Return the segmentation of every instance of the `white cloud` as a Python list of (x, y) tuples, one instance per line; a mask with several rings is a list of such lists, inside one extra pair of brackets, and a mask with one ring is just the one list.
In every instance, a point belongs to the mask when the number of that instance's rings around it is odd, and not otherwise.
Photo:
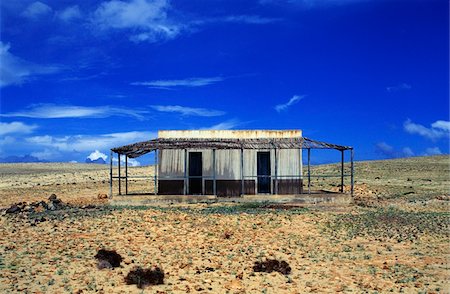
[(163, 80), (159, 80), (139, 82), (134, 82), (130, 85), (147, 86), (156, 88), (169, 89), (175, 87), (199, 87), (208, 85), (223, 81), (225, 79), (221, 77), (194, 77), (190, 78), (183, 79)]
[(38, 146), (50, 148), (58, 150), (62, 152), (91, 152), (93, 148), (100, 150), (107, 150), (116, 147), (140, 141), (150, 140), (156, 137), (156, 133), (150, 132), (132, 131), (134, 132), (128, 132), (93, 135), (75, 135), (54, 137), (49, 135), (37, 136), (26, 138), (26, 142)]
[(404, 147), (402, 150), (403, 155), (406, 157), (411, 157), (415, 155), (415, 154), (410, 147)]
[[(134, 166), (132, 167), (139, 166), (142, 164), (139, 161), (133, 158), (128, 158), (127, 160), (128, 166)], [(124, 165), (125, 163), (125, 156), (121, 156), (121, 165)], [(118, 162), (118, 160), (115, 156), (113, 159), (113, 164), (115, 164), (115, 166)]]
[(182, 25), (171, 21), (168, 17), (168, 12), (170, 8), (169, 2), (165, 0), (137, 0), (125, 1), (114, 0), (102, 2), (94, 13), (92, 21), (96, 28), (101, 32), (107, 32), (117, 30), (127, 30), (131, 35), (130, 40), (137, 42), (147, 41), (148, 42), (153, 42), (172, 39), (179, 35), (183, 27)]
[(27, 109), (15, 112), (0, 114), (0, 117), (17, 117), (40, 118), (46, 119), (61, 118), (101, 118), (113, 116), (119, 116), (132, 117), (141, 120), (145, 119), (145, 115), (148, 114), (148, 111), (142, 110), (138, 110), (120, 107), (106, 106), (89, 107), (83, 106), (66, 105), (44, 104), (35, 104), (29, 106)]
[(450, 132), (450, 121), (445, 121), (439, 120), (435, 122), (430, 126), (435, 129), (439, 129), (445, 131)]
[(30, 155), (35, 157), (41, 160), (51, 160), (57, 158), (58, 158), (62, 155), (61, 154), (59, 151), (46, 148), (42, 151), (32, 152)]
[(375, 152), (381, 155), (386, 158), (395, 158), (406, 157), (410, 157), (414, 156), (414, 154), (413, 150), (409, 147), (404, 147), (401, 151), (397, 151), (394, 147), (390, 145), (385, 142), (380, 142), (376, 144), (375, 145)]
[(431, 124), (431, 128), (428, 128), (420, 124), (413, 123), (412, 121), (408, 119), (403, 123), (404, 130), (408, 133), (412, 134), (416, 134), (434, 141), (441, 138), (448, 138), (450, 135), (450, 122), (448, 121), (439, 120)]
[(235, 119), (233, 119), (231, 120), (225, 121), (214, 125), (209, 127), (203, 128), (201, 129), (210, 130), (227, 130), (232, 129), (239, 125), (240, 124), (239, 120)]
[(432, 148), (427, 148), (424, 154), (424, 155), (428, 156), (435, 155), (440, 155), (442, 154), (441, 150), (437, 147), (430, 147)]
[(404, 91), (409, 90), (412, 88), (411, 85), (410, 85), (406, 83), (402, 83), (397, 85), (386, 87), (386, 89), (389, 93), (390, 92)]
[[(0, 146), (7, 145), (11, 145), (15, 143), (16, 141), (16, 139), (14, 137), (10, 136), (6, 136), (2, 138), (0, 138)], [(1, 152), (1, 148), (0, 150)]]
[(39, 1), (37, 1), (32, 3), (23, 11), (22, 16), (23, 16), (30, 19), (37, 19), (41, 17), (49, 14), (52, 12), (52, 8), (46, 4)]
[(297, 103), (305, 97), (305, 95), (294, 95), (287, 103), (281, 104), (275, 106), (275, 110), (278, 112), (281, 112), (286, 110), (291, 106)]
[(15, 121), (17, 122), (6, 123), (0, 122), (0, 135), (3, 135), (17, 133), (28, 134), (33, 132), (38, 126), (36, 125), (28, 125), (24, 123)]
[(76, 19), (80, 19), (82, 16), (81, 10), (80, 9), (78, 5), (73, 5), (75, 6), (70, 6), (61, 11), (58, 11), (56, 14), (57, 17), (61, 20), (65, 22), (69, 22)]
[(50, 66), (38, 65), (24, 60), (10, 53), (10, 46), (7, 42), (6, 44), (0, 41), (0, 58), (1, 62), (0, 71), (0, 87), (4, 87), (10, 85), (19, 85), (37, 75), (51, 74), (60, 71), (60, 68), (54, 66)]
[(225, 112), (217, 110), (208, 109), (202, 108), (195, 108), (187, 107), (176, 105), (169, 105), (165, 106), (161, 105), (152, 105), (151, 107), (156, 110), (161, 112), (178, 113), (185, 116), (194, 116), (209, 117), (220, 116), (225, 114)]
[(94, 161), (100, 158), (101, 158), (105, 161), (106, 161), (108, 157), (107, 155), (103, 153), (98, 150), (93, 151), (95, 152), (90, 153), (90, 155), (86, 157), (92, 161)]

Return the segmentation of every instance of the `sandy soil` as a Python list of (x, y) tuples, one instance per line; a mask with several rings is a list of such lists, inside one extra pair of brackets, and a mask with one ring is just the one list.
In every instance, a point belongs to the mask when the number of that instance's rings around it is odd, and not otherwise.
[[(364, 292), (449, 293), (449, 239), (448, 184), (449, 157), (432, 157), (406, 160), (404, 165), (399, 161), (357, 163), (357, 195), (359, 200), (349, 206), (346, 212), (328, 210), (324, 211), (307, 209), (281, 210), (257, 206), (248, 208), (236, 203), (196, 204), (179, 204), (159, 206), (129, 206), (113, 207), (103, 200), (97, 200), (97, 194), (108, 192), (108, 167), (78, 164), (38, 164), (0, 165), (0, 207), (7, 207), (15, 202), (46, 200), (52, 192), (75, 207), (36, 214), (3, 215), (0, 219), (0, 293), (49, 293), (142, 293), (135, 285), (125, 285), (124, 278), (134, 265), (146, 267), (160, 266), (165, 274), (164, 284), (144, 288), (147, 293), (293, 293), (316, 292)], [(124, 259), (120, 268), (99, 270), (94, 256), (100, 248), (116, 250)], [(290, 274), (252, 272), (254, 263), (269, 258), (287, 261), (292, 269)], [(133, 169), (134, 174), (145, 175), (151, 174), (151, 167)], [(138, 181), (133, 189), (152, 189), (151, 183)], [(315, 171), (324, 172), (336, 167), (329, 165), (316, 167)], [(327, 189), (337, 188), (335, 183), (326, 183)], [(43, 216), (46, 220), (36, 223), (31, 220)], [(81, 206), (95, 203), (95, 208)], [(387, 207), (399, 208), (392, 213)]]

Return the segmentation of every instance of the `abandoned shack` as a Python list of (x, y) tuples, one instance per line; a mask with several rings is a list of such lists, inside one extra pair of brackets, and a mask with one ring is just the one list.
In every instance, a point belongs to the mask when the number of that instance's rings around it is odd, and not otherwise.
[[(112, 179), (119, 179), (119, 196), (121, 192), (121, 180), (125, 179), (125, 194), (128, 194), (128, 181), (127, 162), (128, 158), (135, 158), (151, 152), (155, 153), (154, 195), (214, 195), (226, 197), (259, 194), (304, 194), (303, 150), (307, 149), (307, 170), (306, 177), (308, 184), (308, 194), (310, 190), (310, 155), (311, 149), (334, 149), (340, 151), (342, 155), (341, 168), (341, 192), (344, 191), (344, 176), (351, 176), (351, 190), (353, 194), (353, 148), (316, 141), (302, 137), (302, 130), (183, 130), (179, 131), (158, 131), (158, 138), (111, 149), (110, 174), (111, 179), (110, 192), (112, 196)], [(351, 175), (344, 175), (344, 153), (347, 149), (351, 151)], [(118, 153), (118, 176), (113, 176), (113, 154)], [(121, 176), (121, 155), (125, 155), (125, 176)]]

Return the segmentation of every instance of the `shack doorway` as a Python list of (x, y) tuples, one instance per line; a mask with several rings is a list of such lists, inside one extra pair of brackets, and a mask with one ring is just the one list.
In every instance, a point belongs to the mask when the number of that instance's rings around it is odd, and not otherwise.
[(257, 193), (261, 194), (270, 193), (271, 189), (271, 175), (270, 152), (263, 151), (265, 152), (257, 152)]
[(189, 181), (189, 186), (188, 184), (189, 189), (188, 194), (193, 195), (201, 195), (203, 190), (202, 175), (203, 166), (202, 165), (202, 153), (200, 152), (189, 152), (189, 164), (188, 162), (189, 170), (189, 175), (188, 173)]

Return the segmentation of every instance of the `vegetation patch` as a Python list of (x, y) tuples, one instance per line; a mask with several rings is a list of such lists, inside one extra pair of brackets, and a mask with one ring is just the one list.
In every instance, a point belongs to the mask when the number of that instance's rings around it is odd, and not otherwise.
[(359, 236), (372, 236), (380, 238), (391, 238), (395, 239), (399, 242), (408, 240), (413, 241), (423, 234), (431, 234), (445, 237), (449, 237), (450, 233), (450, 213), (446, 212), (410, 212), (392, 208), (386, 209), (379, 209), (371, 211), (367, 211), (359, 214), (346, 214), (336, 216), (332, 221), (328, 221), (325, 226), (325, 230), (336, 236), (340, 236), (342, 231), (346, 231), (348, 237), (353, 238)]
[(98, 266), (101, 270), (102, 268), (119, 267), (123, 259), (120, 254), (113, 250), (100, 249), (94, 257), (99, 261), (99, 262)]
[(250, 214), (275, 213), (288, 213), (297, 214), (306, 212), (308, 210), (306, 208), (289, 206), (285, 206), (280, 204), (273, 204), (269, 202), (265, 201), (266, 202), (251, 202), (243, 203), (228, 205), (213, 205), (202, 209), (198, 211), (201, 214), (220, 214), (229, 215), (245, 213)]
[(270, 273), (275, 271), (285, 275), (289, 275), (291, 271), (291, 267), (289, 265), (286, 261), (279, 261), (275, 259), (270, 259), (265, 261), (259, 262), (259, 261), (254, 264), (253, 268), (254, 272), (263, 272)]
[(144, 269), (138, 266), (133, 267), (125, 278), (126, 284), (130, 285), (135, 284), (140, 290), (150, 285), (155, 285), (164, 284), (164, 272), (158, 267), (151, 269)]

